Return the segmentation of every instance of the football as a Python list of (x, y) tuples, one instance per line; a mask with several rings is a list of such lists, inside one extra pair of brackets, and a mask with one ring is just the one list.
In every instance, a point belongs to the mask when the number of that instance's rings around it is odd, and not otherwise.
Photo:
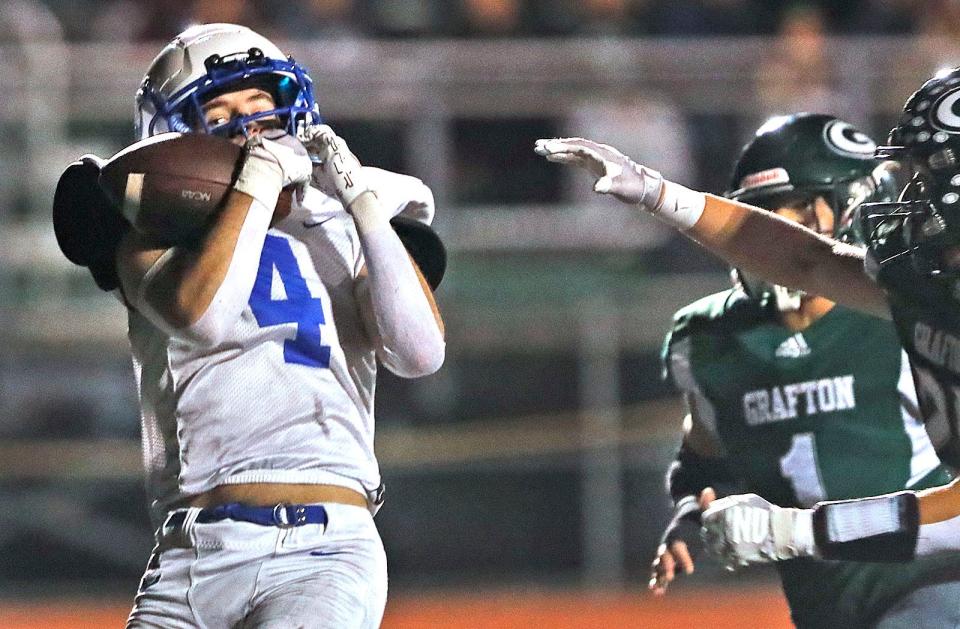
[[(243, 148), (223, 138), (204, 134), (163, 133), (132, 144), (111, 157), (100, 171), (99, 184), (107, 196), (136, 230), (165, 243), (178, 244), (194, 241), (203, 235), (222, 206), (240, 166)], [(290, 212), (291, 194), (285, 189), (278, 201), (273, 222), (285, 217)]]

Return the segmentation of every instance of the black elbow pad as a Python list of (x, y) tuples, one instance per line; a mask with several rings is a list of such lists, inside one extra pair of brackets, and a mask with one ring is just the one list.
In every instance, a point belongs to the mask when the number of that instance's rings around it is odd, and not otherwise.
[(114, 207), (98, 184), (101, 160), (94, 155), (86, 155), (68, 166), (59, 179), (54, 198), (52, 216), (57, 243), (67, 259), (77, 265), (87, 267), (98, 286), (105, 291), (111, 291), (119, 286), (115, 263), (116, 248), (129, 225)]
[(416, 263), (432, 290), (436, 290), (440, 284), (445, 273), (447, 262), (447, 255), (445, 247), (441, 239), (431, 227), (419, 221), (402, 216), (396, 216), (389, 221), (405, 248)]

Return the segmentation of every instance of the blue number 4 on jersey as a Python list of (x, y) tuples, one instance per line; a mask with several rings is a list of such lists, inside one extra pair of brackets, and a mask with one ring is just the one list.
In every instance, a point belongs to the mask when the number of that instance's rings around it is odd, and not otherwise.
[[(258, 325), (264, 327), (288, 323), (297, 323), (297, 332), (294, 338), (286, 340), (284, 344), (284, 362), (316, 367), (329, 368), (331, 347), (321, 344), (321, 325), (325, 323), (321, 299), (313, 297), (310, 293), (289, 242), (284, 238), (268, 234), (263, 248), (256, 280), (249, 303)], [(273, 272), (276, 268), (286, 294), (286, 299), (272, 299)]]

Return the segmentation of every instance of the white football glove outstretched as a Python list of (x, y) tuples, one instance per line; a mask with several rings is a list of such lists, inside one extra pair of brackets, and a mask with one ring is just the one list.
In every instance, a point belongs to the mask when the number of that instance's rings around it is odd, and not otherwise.
[(663, 183), (663, 179), (660, 173), (639, 165), (612, 146), (581, 138), (538, 139), (535, 146), (535, 152), (553, 162), (575, 165), (586, 170), (598, 178), (594, 184), (594, 191), (603, 194), (611, 194), (623, 202), (631, 204), (641, 204), (651, 211), (656, 211), (660, 200)]
[(298, 135), (314, 163), (312, 183), (326, 194), (337, 197), (347, 209), (363, 193), (373, 191), (359, 161), (349, 149), (344, 141), (328, 125), (311, 125), (302, 129)]
[(594, 191), (603, 194), (610, 194), (624, 203), (638, 205), (668, 224), (681, 230), (690, 229), (698, 222), (705, 208), (706, 196), (702, 193), (665, 180), (659, 172), (638, 164), (613, 147), (581, 138), (537, 139), (534, 152), (553, 162), (576, 165), (588, 171), (595, 176)]
[(780, 560), (813, 555), (815, 547), (813, 534), (812, 511), (808, 509), (782, 508), (772, 504), (755, 493), (725, 497), (716, 501), (702, 514), (702, 532), (706, 549), (726, 568), (732, 571), (744, 566), (769, 563)]

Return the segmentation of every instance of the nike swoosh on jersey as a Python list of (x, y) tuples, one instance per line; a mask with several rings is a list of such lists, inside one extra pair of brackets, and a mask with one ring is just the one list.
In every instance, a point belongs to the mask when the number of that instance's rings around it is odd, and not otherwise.
[(345, 554), (347, 551), (311, 551), (310, 554), (312, 556), (330, 556), (334, 555)]
[(321, 225), (327, 222), (334, 217), (329, 217), (325, 219), (317, 222), (312, 223), (305, 221), (302, 222), (303, 227), (308, 229), (316, 227)]

